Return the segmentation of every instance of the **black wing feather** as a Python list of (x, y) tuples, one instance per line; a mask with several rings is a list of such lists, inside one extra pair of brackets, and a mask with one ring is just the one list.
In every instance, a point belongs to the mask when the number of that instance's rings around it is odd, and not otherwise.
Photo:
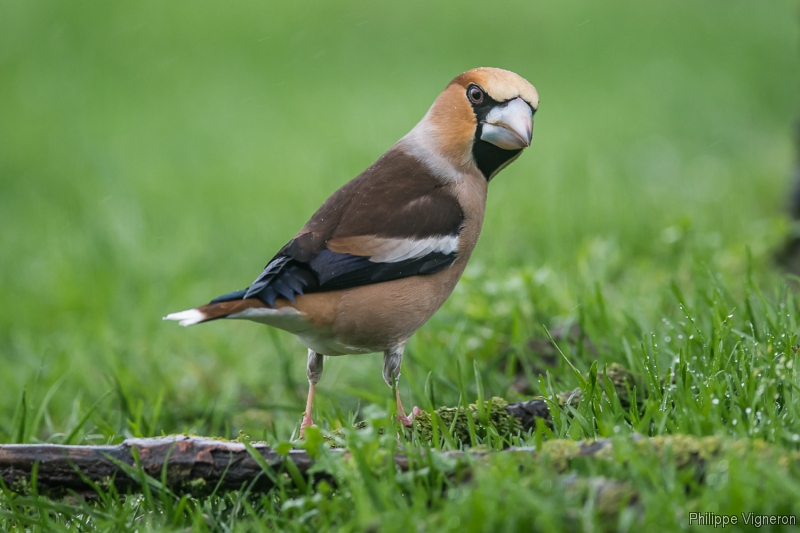
[(326, 249), (315, 256), (308, 264), (313, 271), (321, 274), (321, 282), (318, 289), (322, 291), (343, 289), (398, 279), (424, 273), (422, 267), (432, 261), (440, 265), (440, 269), (450, 265), (455, 261), (456, 255), (435, 252), (420, 258), (391, 263), (378, 263), (370, 261), (369, 258), (347, 254), (337, 253)]
[(335, 252), (325, 249), (314, 255), (307, 261), (298, 261), (287, 254), (288, 244), (265, 268), (261, 274), (248, 289), (217, 298), (214, 302), (255, 297), (272, 307), (278, 297), (282, 296), (292, 301), (300, 294), (344, 289), (388, 281), (421, 274), (432, 274), (452, 265), (456, 258), (456, 253), (432, 252), (422, 257), (391, 263), (383, 263), (373, 262), (367, 257)]
[(264, 289), (268, 287), (275, 277), (291, 259), (289, 256), (280, 253), (268, 263), (263, 271), (258, 277), (250, 286), (244, 296), (244, 298), (248, 298), (260, 292)]
[(210, 301), (211, 305), (212, 304), (244, 299), (247, 292), (248, 292), (249, 288), (246, 288), (241, 290), (232, 292), (218, 297)]

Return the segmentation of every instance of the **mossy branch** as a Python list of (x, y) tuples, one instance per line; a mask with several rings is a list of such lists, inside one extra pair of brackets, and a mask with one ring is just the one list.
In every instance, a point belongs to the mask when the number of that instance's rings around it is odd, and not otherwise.
[[(27, 484), (36, 465), (38, 488), (60, 490), (91, 491), (93, 483), (102, 487), (112, 484), (119, 490), (137, 490), (144, 474), (159, 481), (164, 473), (168, 487), (195, 492), (206, 490), (237, 490), (250, 483), (254, 490), (266, 490), (273, 486), (276, 472), (280, 471), (286, 461), (290, 461), (302, 475), (308, 473), (314, 462), (304, 450), (291, 450), (282, 455), (264, 444), (252, 444), (250, 451), (242, 442), (179, 435), (160, 438), (130, 439), (116, 446), (8, 445), (0, 445), (0, 476), (8, 488)], [(436, 410), (436, 415), (447, 428), (453, 428), (452, 436), (468, 443), (468, 416), (472, 417), (479, 436), (483, 437), (490, 423), (501, 436), (515, 435), (535, 428), (537, 418), (550, 424), (550, 414), (546, 399), (540, 398), (510, 405), (505, 399), (495, 397), (485, 403), (485, 419), (480, 421), (479, 410), (474, 403), (467, 407), (443, 407)], [(623, 368), (613, 364), (606, 373), (620, 396), (626, 395), (633, 382), (632, 376)], [(568, 441), (550, 441), (545, 445), (552, 448), (561, 444), (580, 454), (585, 450), (598, 450), (598, 443), (585, 444)], [(423, 413), (415, 420), (418, 433), (423, 439), (430, 438), (432, 414)], [(580, 401), (580, 389), (558, 395), (559, 403), (576, 403)], [(408, 458), (398, 454), (396, 458), (398, 468), (405, 470), (411, 468)], [(474, 452), (443, 452), (451, 456), (481, 455)], [(532, 450), (508, 450), (528, 455)], [(254, 453), (260, 454), (261, 458), (253, 457)]]
[[(295, 471), (305, 478), (312, 476), (317, 480), (326, 474), (313, 473), (314, 460), (305, 450), (290, 450), (282, 455), (264, 444), (252, 443), (249, 452), (245, 443), (179, 435), (157, 438), (131, 439), (115, 446), (7, 445), (0, 445), (0, 473), (5, 488), (21, 492), (31, 489), (31, 473), (37, 464), (37, 491), (60, 493), (70, 490), (80, 493), (92, 493), (96, 487), (107, 490), (112, 484), (119, 491), (138, 491), (145, 474), (159, 484), (164, 471), (167, 486), (176, 491), (200, 494), (215, 490), (236, 490), (246, 486), (258, 491), (268, 490), (281, 475), (285, 462), (290, 461)], [(717, 437), (698, 438), (683, 435), (648, 438), (635, 436), (624, 440), (626, 446), (637, 448), (644, 454), (649, 448), (657, 453), (667, 453), (678, 468), (692, 467), (701, 472), (706, 462), (721, 455), (726, 448), (742, 454), (757, 452), (763, 456), (772, 456), (777, 463), (800, 462), (800, 452), (777, 452), (761, 441), (742, 440), (727, 442)], [(541, 450), (530, 448), (512, 448), (495, 452), (458, 451), (434, 452), (455, 460), (483, 458), (496, 454), (513, 455), (521, 460), (546, 461), (561, 473), (570, 470), (572, 460), (586, 457), (606, 460), (615, 459), (614, 443), (610, 438), (590, 441), (552, 440), (543, 442)], [(396, 454), (394, 458), (397, 470), (408, 471), (416, 468), (414, 460), (405, 455)], [(345, 450), (333, 449), (328, 452), (344, 458), (350, 454)], [(134, 458), (134, 449), (138, 457), (138, 467)]]
[[(433, 434), (433, 417), (437, 417), (448, 429), (452, 428), (451, 435), (462, 442), (469, 442), (468, 414), (472, 418), (479, 436), (485, 437), (487, 422), (491, 424), (500, 436), (509, 437), (536, 429), (536, 422), (539, 418), (548, 426), (552, 425), (548, 400), (540, 397), (524, 402), (509, 404), (504, 398), (494, 397), (484, 403), (484, 411), (488, 419), (484, 421), (479, 419), (480, 410), (476, 404), (470, 404), (467, 409), (460, 407), (441, 407), (435, 410), (433, 414), (424, 412), (416, 418), (416, 428), (421, 440), (430, 441)], [(616, 363), (607, 368), (605, 374), (598, 372), (597, 379), (599, 383), (608, 380), (615, 391), (623, 408), (630, 407), (630, 392), (636, 389), (636, 382), (631, 372)], [(563, 407), (569, 404), (576, 409), (582, 398), (582, 390), (578, 388), (560, 393), (556, 397), (559, 406)]]

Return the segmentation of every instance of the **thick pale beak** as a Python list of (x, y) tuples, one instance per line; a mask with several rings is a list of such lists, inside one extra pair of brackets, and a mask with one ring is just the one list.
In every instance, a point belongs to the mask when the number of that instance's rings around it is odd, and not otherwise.
[(510, 101), (505, 106), (498, 106), (491, 110), (487, 116), (482, 128), (481, 139), (497, 146), (502, 149), (510, 150), (526, 148), (530, 145), (532, 133), (532, 109), (525, 101), (518, 97)]

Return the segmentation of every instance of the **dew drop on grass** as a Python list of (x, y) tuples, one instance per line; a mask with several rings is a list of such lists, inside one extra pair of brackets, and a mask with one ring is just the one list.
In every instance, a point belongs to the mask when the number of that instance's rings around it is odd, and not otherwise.
[(800, 440), (800, 436), (796, 433), (792, 435), (792, 440), (796, 442), (799, 440)]
[(733, 419), (732, 421), (732, 425), (734, 425), (734, 426), (738, 424), (738, 420), (737, 419)]
[(749, 415), (750, 413), (751, 415), (752, 409), (749, 407), (745, 409), (745, 413)]
[(717, 398), (713, 398), (712, 400), (712, 404), (717, 405), (719, 404), (719, 399)]

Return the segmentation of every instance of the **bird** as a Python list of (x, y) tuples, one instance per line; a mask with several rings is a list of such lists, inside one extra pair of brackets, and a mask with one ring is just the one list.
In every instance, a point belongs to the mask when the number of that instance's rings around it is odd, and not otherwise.
[(221, 319), (245, 319), (291, 332), (307, 349), (307, 377), (309, 385), (306, 407), (300, 427), (300, 439), (313, 423), (312, 410), (315, 390), (323, 372), (324, 357), (383, 352), (383, 378), (396, 392), (397, 419), (405, 426), (412, 426), (417, 407), (407, 416), (397, 388), (406, 341), (444, 304), (462, 275), (482, 230), (489, 182), (531, 145), (534, 115), (540, 103), (536, 88), (515, 72), (482, 66), (457, 75), (436, 99), (420, 121), (373, 164), (332, 194), (292, 239), (276, 253), (249, 287), (215, 298), (205, 305), (164, 316), (185, 326)]

